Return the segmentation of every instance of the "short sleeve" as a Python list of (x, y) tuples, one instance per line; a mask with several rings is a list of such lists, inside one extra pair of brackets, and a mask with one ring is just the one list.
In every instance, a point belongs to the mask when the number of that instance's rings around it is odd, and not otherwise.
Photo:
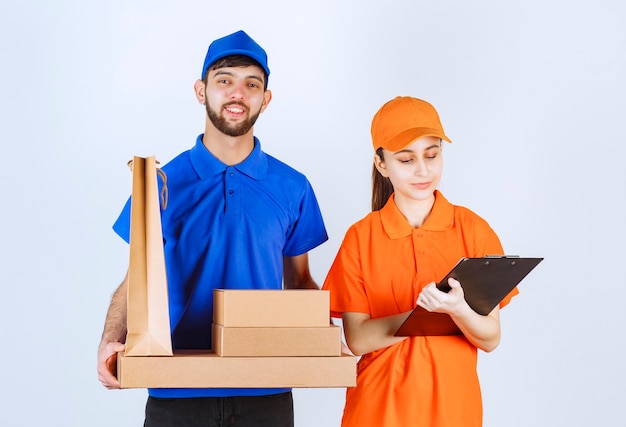
[(113, 225), (113, 230), (123, 239), (128, 243), (130, 242), (130, 218), (131, 198), (129, 198), (123, 208), (120, 214), (117, 219)]
[(355, 312), (371, 314), (369, 303), (365, 290), (360, 258), (358, 254), (358, 241), (356, 231), (352, 226), (347, 232), (331, 267), (324, 283), (322, 289), (330, 291), (331, 317), (340, 317), (343, 312)]
[(299, 200), (297, 218), (292, 227), (289, 233), (283, 252), (284, 256), (297, 256), (307, 252), (325, 242), (328, 238), (320, 208), (313, 190), (308, 180), (305, 180), (304, 190), (302, 196)]

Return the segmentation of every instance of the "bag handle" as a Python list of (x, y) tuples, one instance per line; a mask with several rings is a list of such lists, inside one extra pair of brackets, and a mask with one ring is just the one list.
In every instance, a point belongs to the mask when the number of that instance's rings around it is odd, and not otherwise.
[[(160, 168), (156, 168), (157, 176), (161, 178), (162, 184), (161, 190), (159, 196), (162, 208), (164, 211), (167, 207), (169, 198), (169, 194), (167, 184), (167, 176), (165, 172)], [(134, 160), (132, 159), (127, 162), (127, 165), (132, 173), (134, 165)], [(157, 160), (155, 160), (156, 165), (161, 163)]]

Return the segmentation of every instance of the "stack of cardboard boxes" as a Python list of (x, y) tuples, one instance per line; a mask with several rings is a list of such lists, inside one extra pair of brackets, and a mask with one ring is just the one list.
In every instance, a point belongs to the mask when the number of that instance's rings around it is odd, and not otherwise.
[(330, 324), (329, 309), (329, 292), (320, 290), (215, 290), (214, 298), (213, 351), (176, 351), (173, 356), (156, 357), (152, 356), (129, 357), (122, 354), (118, 357), (118, 377), (123, 388), (146, 387), (348, 387), (356, 385), (356, 357), (341, 353), (341, 328)]
[(328, 291), (271, 290), (255, 292), (233, 290), (231, 291), (217, 290), (214, 295), (213, 349), (218, 356), (230, 357), (317, 356), (341, 356), (341, 331), (339, 327), (330, 325)]

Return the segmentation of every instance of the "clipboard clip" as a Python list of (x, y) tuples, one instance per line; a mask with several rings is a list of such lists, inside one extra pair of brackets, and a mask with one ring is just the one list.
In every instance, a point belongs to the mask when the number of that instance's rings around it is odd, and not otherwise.
[(484, 257), (485, 258), (494, 258), (498, 259), (505, 258), (503, 259), (514, 258), (520, 258), (520, 256), (518, 255), (489, 255), (489, 254)]

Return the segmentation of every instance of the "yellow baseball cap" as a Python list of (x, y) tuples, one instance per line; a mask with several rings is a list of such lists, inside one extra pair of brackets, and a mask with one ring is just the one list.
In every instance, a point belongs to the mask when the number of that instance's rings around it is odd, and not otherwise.
[(399, 96), (384, 104), (377, 112), (372, 121), (371, 132), (374, 151), (381, 147), (394, 152), (399, 151), (413, 141), (424, 136), (432, 136), (440, 138), (448, 142), (452, 142), (445, 134), (437, 112), (431, 104), (423, 100), (406, 96)]

